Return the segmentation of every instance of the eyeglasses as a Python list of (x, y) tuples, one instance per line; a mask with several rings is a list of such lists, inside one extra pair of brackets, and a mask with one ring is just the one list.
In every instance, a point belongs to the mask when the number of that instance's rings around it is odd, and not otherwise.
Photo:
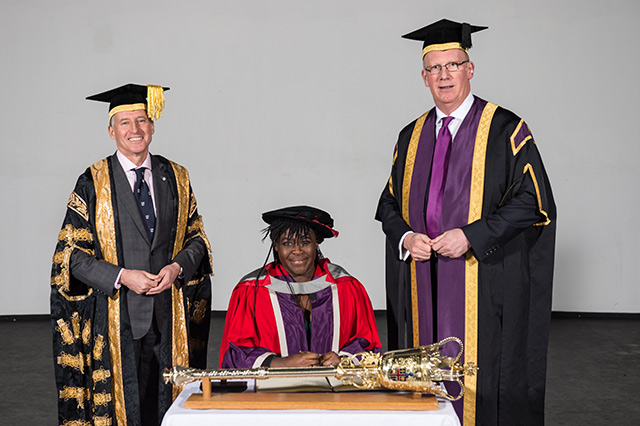
[(461, 66), (470, 60), (466, 60), (461, 62), (453, 62), (447, 63), (443, 65), (436, 65), (424, 68), (427, 73), (434, 75), (439, 74), (444, 67), (450, 72), (455, 72), (459, 70)]

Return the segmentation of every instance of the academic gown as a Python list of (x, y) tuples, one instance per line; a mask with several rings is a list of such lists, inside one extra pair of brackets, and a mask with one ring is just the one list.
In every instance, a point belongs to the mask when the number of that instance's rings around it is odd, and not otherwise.
[[(340, 355), (350, 355), (364, 351), (380, 352), (381, 346), (371, 303), (363, 285), (340, 266), (331, 263), (326, 259), (320, 259), (316, 268), (313, 280), (305, 283), (294, 282), (284, 269), (271, 263), (245, 276), (234, 289), (229, 303), (220, 351), (220, 368), (259, 368), (268, 357), (275, 355), (283, 357), (303, 351), (310, 351), (322, 354), (333, 351)], [(292, 289), (295, 294), (309, 294), (312, 306), (310, 345), (308, 340), (302, 311), (292, 294)]]
[[(59, 423), (97, 425), (140, 425), (140, 411), (136, 369), (126, 287), (104, 289), (94, 288), (74, 276), (72, 257), (79, 252), (95, 257), (100, 265), (94, 269), (116, 274), (110, 281), (114, 283), (117, 272), (125, 263), (123, 256), (123, 238), (131, 238), (133, 231), (122, 229), (115, 184), (114, 172), (121, 167), (115, 155), (93, 164), (80, 176), (67, 204), (67, 209), (53, 259), (51, 279), (51, 311), (55, 373), (58, 392)], [(169, 182), (171, 204), (167, 206), (174, 220), (165, 231), (171, 244), (165, 264), (179, 257), (187, 270), (182, 285), (174, 284), (165, 293), (169, 296), (155, 299), (161, 306), (156, 308), (168, 314), (168, 319), (161, 322), (160, 368), (178, 365), (206, 366), (206, 351), (210, 322), (211, 290), (209, 275), (212, 271), (210, 249), (186, 169), (160, 156), (152, 156), (154, 179), (165, 179)], [(159, 390), (159, 419), (163, 416), (180, 389), (169, 385), (161, 386)], [(200, 238), (207, 252), (201, 260), (185, 259), (192, 254), (184, 248)]]
[(556, 210), (548, 178), (531, 132), (525, 122), (510, 111), (476, 97), (453, 141), (443, 197), (440, 232), (461, 227), (472, 247), (464, 256), (454, 259), (434, 255), (427, 262), (399, 261), (399, 242), (404, 233), (411, 230), (426, 234), (425, 216), (432, 159), (435, 143), (435, 108), (402, 129), (395, 149), (391, 175), (382, 193), (376, 215), (387, 237), (386, 254), (386, 278), (389, 349), (428, 344), (450, 336), (460, 337), (465, 343), (464, 361), (479, 366), (478, 375), (465, 377), (465, 397), (454, 405), (464, 425), (539, 425), (544, 423), (544, 398), (547, 342), (550, 322)]

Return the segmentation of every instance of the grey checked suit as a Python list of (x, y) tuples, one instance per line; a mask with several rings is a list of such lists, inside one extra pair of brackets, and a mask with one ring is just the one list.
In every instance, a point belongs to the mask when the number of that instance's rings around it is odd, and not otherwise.
[[(156, 226), (154, 238), (150, 241), (130, 185), (116, 155), (111, 158), (113, 166), (113, 184), (116, 194), (114, 207), (117, 211), (118, 242), (122, 248), (122, 265), (118, 266), (96, 258), (80, 250), (74, 250), (70, 264), (71, 274), (92, 287), (108, 295), (113, 295), (115, 291), (114, 284), (122, 267), (129, 269), (144, 270), (155, 274), (172, 261), (177, 262), (182, 268), (184, 277), (191, 277), (207, 252), (206, 246), (200, 237), (187, 242), (184, 248), (172, 260), (172, 227), (176, 222), (176, 212), (177, 196), (167, 177), (167, 171), (157, 159), (151, 156), (153, 181), (156, 209)], [(122, 286), (127, 299), (128, 312), (134, 339), (139, 339), (149, 331), (154, 313), (154, 305), (161, 306), (158, 299), (170, 296), (168, 290), (156, 296), (140, 295)], [(164, 317), (171, 314), (157, 311), (156, 319), (161, 322)]]

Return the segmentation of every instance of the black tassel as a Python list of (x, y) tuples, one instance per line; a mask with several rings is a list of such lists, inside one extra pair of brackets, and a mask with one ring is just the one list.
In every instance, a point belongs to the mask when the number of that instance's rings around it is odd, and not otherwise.
[(254, 284), (254, 314), (253, 318), (254, 324), (254, 330), (259, 338), (259, 331), (257, 323), (257, 295), (258, 289), (259, 279), (263, 271), (266, 271), (266, 266), (268, 262), (270, 254), (271, 254), (272, 250), (277, 264), (278, 259), (277, 258), (277, 253), (274, 249), (274, 244), (272, 242), (264, 262), (256, 277)]

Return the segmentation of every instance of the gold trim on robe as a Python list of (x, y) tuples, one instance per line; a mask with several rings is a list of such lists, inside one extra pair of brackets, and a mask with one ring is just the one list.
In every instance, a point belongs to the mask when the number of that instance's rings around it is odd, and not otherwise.
[[(172, 362), (173, 366), (189, 366), (188, 334), (187, 333), (185, 307), (183, 290), (174, 284), (171, 288), (172, 296)], [(177, 232), (174, 244), (172, 259), (181, 251), (185, 240), (185, 235), (187, 228), (189, 208), (191, 198), (188, 171), (183, 167), (174, 162), (170, 162), (176, 179), (178, 196), (178, 205)], [(175, 399), (183, 388), (173, 385), (173, 399)], [(195, 198), (193, 200), (195, 204)]]
[(542, 202), (539, 187), (539, 185), (532, 166), (528, 163), (525, 167), (523, 173), (529, 173), (532, 179), (535, 188), (536, 194), (537, 203), (539, 212), (545, 217), (545, 221), (534, 224), (534, 226), (544, 226), (550, 224), (551, 222), (547, 213), (547, 212), (542, 209)]
[[(488, 102), (483, 111), (480, 119), (476, 136), (472, 165), (468, 223), (472, 223), (481, 218), (484, 193), (484, 181), (487, 143), (492, 119), (498, 106)], [(465, 274), (465, 363), (472, 363), (477, 366), (478, 343), (478, 261), (469, 251), (466, 255)], [(475, 425), (476, 414), (477, 380), (477, 375), (468, 375), (464, 381), (465, 391), (463, 403), (463, 426)]]
[[(115, 265), (118, 264), (115, 229), (115, 220), (111, 194), (111, 185), (109, 173), (108, 160), (104, 159), (90, 166), (96, 193), (96, 232), (104, 260)], [(120, 326), (120, 290), (108, 300), (109, 335), (109, 349), (111, 357), (112, 386), (115, 416), (118, 425), (127, 425), (127, 416), (125, 407), (122, 362), (120, 354), (121, 343)]]
[[(416, 120), (406, 156), (405, 170), (403, 178), (402, 213), (405, 222), (410, 225), (409, 203), (411, 184), (417, 150), (421, 134), (426, 118), (430, 111), (428, 111)], [(419, 346), (419, 314), (418, 305), (417, 282), (415, 261), (411, 259), (410, 264), (411, 286), (411, 304), (413, 336), (413, 347)]]
[(534, 144), (535, 142), (533, 139), (532, 135), (529, 135), (521, 141), (517, 147), (516, 146), (515, 139), (521, 128), (524, 124), (526, 126), (523, 119), (521, 119), (513, 133), (511, 134), (510, 139), (511, 146), (514, 157), (525, 145), (527, 141), (531, 140)]

